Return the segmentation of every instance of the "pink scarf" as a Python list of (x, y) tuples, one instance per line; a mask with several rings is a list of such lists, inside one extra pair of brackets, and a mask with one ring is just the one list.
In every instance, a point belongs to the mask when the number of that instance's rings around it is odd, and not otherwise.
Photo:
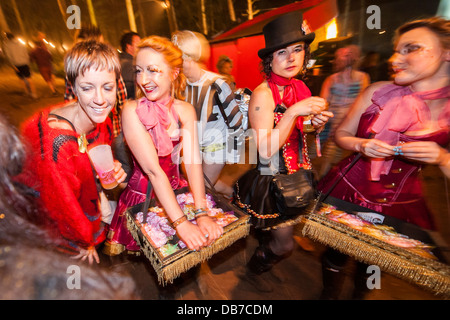
[[(274, 97), (275, 105), (280, 105), (282, 104), (288, 108), (295, 103), (304, 99), (311, 96), (311, 93), (307, 86), (301, 81), (294, 78), (285, 78), (275, 74), (272, 72), (267, 80), (273, 96)], [(303, 129), (303, 117), (297, 117), (297, 127), (302, 133)], [(283, 98), (282, 100), (277, 86), (285, 86)]]
[(176, 120), (177, 116), (172, 105), (174, 100), (170, 98), (163, 101), (159, 101), (153, 102), (144, 97), (138, 100), (138, 105), (136, 109), (136, 112), (139, 118), (151, 136), (159, 157), (160, 156), (167, 156), (173, 151), (173, 143), (167, 131), (171, 122), (169, 115), (170, 110)]
[[(405, 87), (392, 84), (384, 87), (374, 93), (372, 100), (375, 105), (379, 106), (380, 110), (380, 114), (372, 126), (372, 130), (375, 134), (374, 138), (381, 140), (394, 146), (398, 145), (399, 141), (400, 133), (410, 130), (419, 130), (423, 129), (425, 123), (431, 119), (431, 112), (424, 100), (448, 99), (450, 96), (450, 86), (422, 92), (413, 92), (409, 87)], [(390, 170), (392, 163), (392, 159), (386, 161), (372, 160), (371, 165), (371, 177), (374, 182), (380, 180), (380, 174), (387, 174)], [(438, 120), (439, 126), (443, 128), (450, 125), (450, 101), (448, 100), (445, 108), (440, 115)]]

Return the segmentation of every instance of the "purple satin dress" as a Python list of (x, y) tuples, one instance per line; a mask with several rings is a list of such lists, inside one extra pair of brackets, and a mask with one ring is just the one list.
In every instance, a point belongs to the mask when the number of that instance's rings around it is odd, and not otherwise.
[[(391, 216), (427, 229), (436, 229), (432, 215), (424, 199), (419, 175), (422, 166), (418, 163), (410, 162), (400, 157), (394, 157), (389, 174), (381, 174), (379, 182), (370, 180), (371, 172), (371, 161), (365, 157), (361, 157), (334, 188), (330, 196)], [(444, 148), (450, 144), (450, 129), (446, 127), (438, 131), (420, 136), (408, 136), (400, 133), (400, 141), (406, 142), (419, 141), (434, 141)], [(355, 154), (343, 160), (320, 181), (318, 189), (326, 193), (333, 184), (345, 171), (356, 155)], [(371, 132), (370, 128), (378, 116), (379, 108), (372, 104), (361, 117), (356, 137), (368, 138)]]
[[(125, 211), (130, 207), (145, 202), (148, 183), (150, 183), (147, 175), (143, 173), (141, 167), (133, 157), (134, 167), (130, 179), (126, 187), (120, 196), (114, 216), (111, 222), (104, 251), (107, 255), (116, 255), (126, 250), (130, 252), (138, 251), (141, 249), (134, 240), (127, 227), (127, 221)], [(179, 135), (171, 138), (173, 149), (171, 154), (164, 156), (159, 156), (159, 164), (168, 177), (173, 190), (189, 186), (187, 182), (181, 174), (178, 163), (180, 150), (179, 145), (181, 139)], [(173, 115), (176, 120), (179, 118), (173, 110)], [(151, 198), (156, 197), (152, 189)]]

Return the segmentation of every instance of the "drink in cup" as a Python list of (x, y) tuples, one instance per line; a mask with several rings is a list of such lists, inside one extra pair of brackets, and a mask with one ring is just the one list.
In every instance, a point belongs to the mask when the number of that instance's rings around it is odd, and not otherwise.
[(312, 116), (306, 116), (305, 118), (304, 116), (303, 127), (303, 132), (307, 132), (308, 133), (316, 131), (312, 123)]
[(115, 188), (118, 184), (114, 177), (115, 173), (114, 168), (114, 161), (111, 148), (109, 145), (99, 145), (89, 149), (88, 154), (91, 161), (99, 177), (101, 184), (104, 189), (111, 189)]

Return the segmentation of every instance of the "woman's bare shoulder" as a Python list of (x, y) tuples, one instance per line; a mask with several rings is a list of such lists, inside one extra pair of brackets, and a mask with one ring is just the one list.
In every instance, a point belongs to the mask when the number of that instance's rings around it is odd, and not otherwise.
[(252, 97), (254, 94), (259, 95), (270, 95), (271, 97), (271, 90), (267, 81), (264, 81), (255, 88), (252, 93)]
[(391, 81), (380, 81), (370, 84), (365, 90), (365, 95), (370, 96), (370, 98), (373, 94), (375, 92), (381, 88), (385, 86), (394, 83)]
[(128, 114), (132, 113), (136, 113), (137, 105), (138, 107), (138, 102), (135, 100), (127, 100), (124, 104), (122, 110), (122, 116)]
[(196, 111), (193, 105), (185, 101), (177, 99), (175, 99), (174, 102), (173, 106), (181, 121), (183, 122), (184, 119), (193, 117), (196, 118)]
[(250, 103), (250, 107), (256, 103), (259, 105), (260, 104), (267, 105), (271, 105), (271, 103), (269, 103), (273, 101), (273, 97), (272, 92), (266, 80), (264, 82), (257, 86), (253, 91), (251, 97)]

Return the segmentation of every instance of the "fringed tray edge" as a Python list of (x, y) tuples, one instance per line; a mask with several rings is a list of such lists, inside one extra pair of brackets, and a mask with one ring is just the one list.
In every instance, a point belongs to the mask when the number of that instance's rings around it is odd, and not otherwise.
[[(333, 221), (325, 221), (326, 218), (321, 217), (315, 214), (304, 216), (302, 234), (327, 246), (331, 247), (364, 263), (379, 266), (381, 270), (417, 285), (434, 293), (450, 299), (450, 267), (436, 261), (429, 259), (423, 258), (398, 247), (390, 248), (395, 246), (383, 242), (383, 246), (380, 246), (381, 241), (341, 224), (341, 226), (336, 226)], [(388, 251), (385, 247), (389, 247)]]
[(127, 222), (127, 226), (133, 237), (140, 246), (145, 255), (148, 259), (153, 267), (158, 277), (158, 282), (163, 286), (173, 282), (179, 276), (193, 267), (209, 259), (216, 253), (225, 249), (241, 238), (248, 236), (250, 231), (249, 216), (246, 215), (241, 217), (236, 221), (225, 227), (223, 235), (208, 247), (203, 248), (199, 251), (183, 250), (183, 254), (176, 257), (176, 259), (170, 259), (164, 262), (160, 258), (158, 253), (141, 231), (135, 222), (132, 214), (128, 211), (126, 212)]

